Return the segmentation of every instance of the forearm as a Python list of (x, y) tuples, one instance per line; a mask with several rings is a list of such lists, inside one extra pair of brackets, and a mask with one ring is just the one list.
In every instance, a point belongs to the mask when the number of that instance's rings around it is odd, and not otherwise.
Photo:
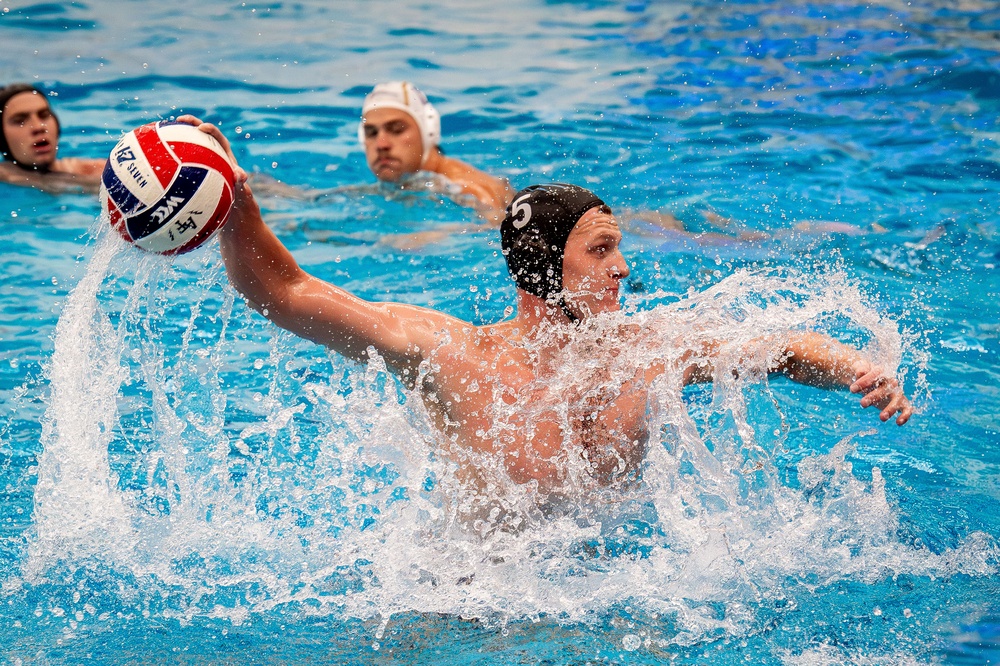
[(865, 358), (863, 354), (857, 350), (827, 336), (814, 332), (790, 333), (784, 354), (775, 360), (773, 367), (769, 368), (772, 372), (778, 372), (799, 383), (826, 389), (845, 388), (851, 385), (855, 378), (854, 365)]
[(277, 312), (286, 298), (287, 291), (298, 281), (306, 277), (291, 254), (264, 223), (259, 207), (248, 187), (244, 186), (242, 192), (238, 193), (229, 219), (219, 233), (221, 253), (226, 267), (230, 282), (257, 311), (272, 313)]
[(369, 347), (375, 347), (393, 369), (415, 368), (422, 358), (420, 348), (430, 348), (434, 332), (442, 328), (443, 316), (413, 306), (367, 302), (338, 287), (310, 275), (300, 268), (294, 258), (264, 222), (258, 206), (247, 188), (237, 198), (231, 217), (220, 233), (221, 250), (230, 281), (252, 307), (280, 327), (327, 347), (354, 360), (367, 361)]

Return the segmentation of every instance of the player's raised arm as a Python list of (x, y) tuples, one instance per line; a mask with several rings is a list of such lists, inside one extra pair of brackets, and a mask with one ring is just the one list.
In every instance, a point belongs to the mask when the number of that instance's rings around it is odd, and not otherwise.
[[(438, 344), (440, 336), (461, 322), (442, 313), (405, 304), (368, 302), (305, 272), (264, 222), (258, 205), (246, 183), (246, 173), (238, 169), (235, 202), (229, 220), (219, 233), (222, 254), (230, 281), (252, 307), (280, 326), (300, 336), (327, 346), (352, 359), (367, 360), (369, 347), (374, 347), (385, 359), (391, 368), (406, 378), (416, 378), (416, 367), (428, 352)], [(228, 142), (217, 127), (201, 123), (200, 128), (218, 139), (235, 163)], [(184, 122), (197, 122), (192, 117), (181, 117)]]

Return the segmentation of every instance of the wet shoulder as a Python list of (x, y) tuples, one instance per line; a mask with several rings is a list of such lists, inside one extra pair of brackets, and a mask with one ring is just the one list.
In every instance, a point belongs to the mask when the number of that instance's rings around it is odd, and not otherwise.
[(96, 159), (74, 158), (64, 158), (57, 161), (54, 171), (65, 174), (91, 179), (100, 177), (106, 164), (106, 160)]
[(476, 326), (466, 323), (453, 327), (440, 337), (440, 343), (428, 359), (446, 374), (461, 372), (473, 373), (484, 379), (514, 379), (531, 376), (531, 360), (521, 346), (517, 344), (518, 332), (509, 322), (485, 326)]
[(462, 161), (452, 158), (445, 158), (440, 174), (459, 187), (464, 194), (472, 195), (484, 205), (501, 208), (506, 205), (510, 197), (510, 187), (506, 180), (491, 175)]

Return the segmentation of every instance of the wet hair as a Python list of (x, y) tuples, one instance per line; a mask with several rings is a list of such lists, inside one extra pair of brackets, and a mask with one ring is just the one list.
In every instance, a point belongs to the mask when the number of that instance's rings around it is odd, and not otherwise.
[[(3, 116), (5, 108), (10, 99), (19, 94), (27, 92), (34, 92), (39, 95), (48, 102), (48, 97), (44, 91), (34, 86), (24, 83), (14, 83), (6, 86), (0, 89), (0, 153), (4, 159), (20, 166), (14, 158), (10, 150), (6, 136), (3, 130)], [(56, 129), (55, 137), (58, 139), (60, 134), (60, 124), (55, 114), (52, 110), (49, 103), (49, 111), (55, 123)]]
[(573, 228), (582, 216), (591, 208), (605, 206), (604, 202), (590, 191), (577, 186), (563, 183), (552, 183), (530, 186), (518, 192), (507, 207), (505, 217), (501, 224), (501, 241), (509, 272), (520, 289), (560, 306), (571, 320), (577, 319), (568, 310), (561, 296), (563, 288), (563, 261), (566, 243)]

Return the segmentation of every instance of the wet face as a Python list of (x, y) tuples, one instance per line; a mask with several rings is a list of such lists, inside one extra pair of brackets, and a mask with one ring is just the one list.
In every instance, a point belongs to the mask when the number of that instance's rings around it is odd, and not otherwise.
[(363, 121), (364, 143), (367, 164), (377, 178), (384, 181), (395, 182), (404, 175), (418, 171), (421, 167), (423, 148), (420, 130), (415, 120), (406, 112), (395, 109), (375, 109), (365, 114)]
[(622, 235), (616, 220), (606, 205), (586, 211), (571, 231), (566, 244), (563, 262), (563, 287), (567, 293), (566, 304), (575, 315), (582, 319), (590, 315), (620, 310), (619, 295), (620, 281), (629, 275), (630, 270), (620, 250)]
[(3, 131), (8, 143), (10, 153), (14, 160), (25, 167), (38, 167), (47, 168), (55, 162), (58, 145), (58, 127), (45, 97), (34, 91), (27, 91), (10, 97), (3, 110)]

